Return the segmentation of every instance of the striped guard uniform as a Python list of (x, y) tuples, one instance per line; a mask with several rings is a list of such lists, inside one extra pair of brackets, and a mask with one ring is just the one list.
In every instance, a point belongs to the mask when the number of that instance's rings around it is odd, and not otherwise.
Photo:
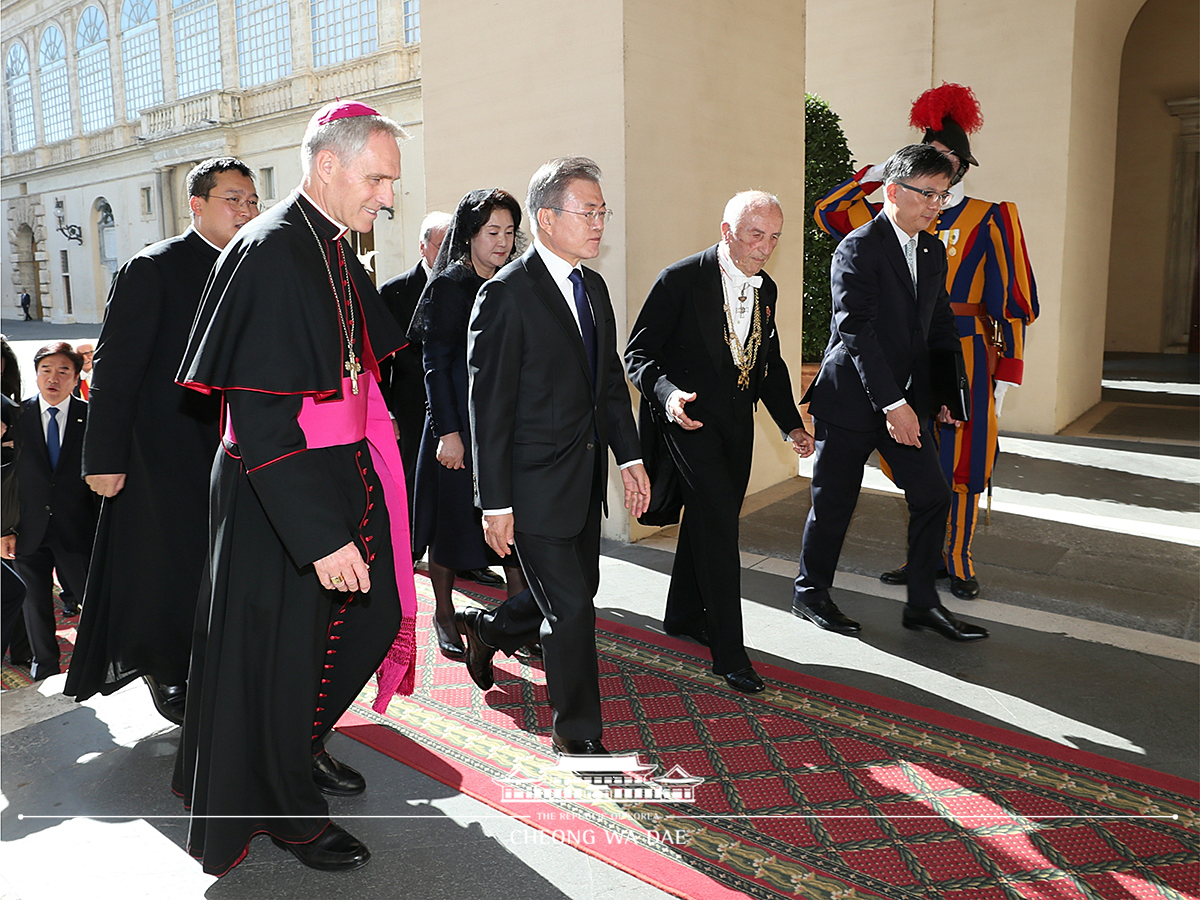
[[(1022, 384), (1025, 329), (1040, 313), (1036, 287), (1015, 205), (1009, 202), (993, 203), (969, 197), (942, 212), (931, 229), (947, 246), (947, 288), (960, 333), (972, 398), (971, 420), (960, 428), (933, 423), (938, 435), (940, 460), (955, 494), (948, 522), (947, 566), (951, 574), (963, 579), (975, 577), (971, 549), (980, 496), (990, 479), (998, 447), (994, 392), (995, 380)], [(876, 215), (881, 207), (866, 198), (882, 185), (878, 182), (859, 182), (870, 167), (866, 167), (817, 202), (813, 217), (822, 230), (839, 240)]]

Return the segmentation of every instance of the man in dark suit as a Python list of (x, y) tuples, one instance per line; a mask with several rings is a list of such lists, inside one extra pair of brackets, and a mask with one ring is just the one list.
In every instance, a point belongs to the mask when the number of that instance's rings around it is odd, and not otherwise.
[[(426, 402), (421, 341), (410, 338), (407, 346), (396, 353), (392, 359), (381, 364), (381, 388), (397, 432), (404, 469), (411, 517), (415, 467), (425, 420)], [(452, 218), (445, 212), (431, 212), (422, 220), (419, 246), (420, 260), (411, 269), (385, 282), (380, 289), (380, 296), (403, 332), (407, 332), (415, 307), (430, 276), (432, 267)]]
[(741, 606), (738, 519), (751, 471), (754, 409), (760, 398), (797, 453), (806, 457), (813, 452), (813, 437), (806, 432), (794, 398), (788, 369), (781, 355), (775, 321), (778, 293), (774, 281), (762, 271), (781, 237), (784, 216), (775, 196), (749, 190), (735, 195), (725, 207), (719, 243), (660, 272), (636, 321), (625, 353), (630, 377), (642, 393), (640, 420), (644, 458), (658, 460), (658, 467), (650, 467), (657, 507), (665, 500), (661, 487), (667, 480), (678, 486), (684, 510), (663, 623), (667, 634), (690, 637), (711, 649), (714, 671), (736, 690), (753, 694), (765, 689), (744, 647)]
[(616, 344), (616, 323), (605, 282), (598, 273), (580, 266), (580, 260), (596, 258), (608, 217), (597, 165), (586, 157), (550, 160), (533, 175), (526, 204), (536, 230), (534, 245), (481, 288), (469, 324), (470, 409), (478, 504), (483, 511), (485, 540), (502, 557), (516, 550), (530, 588), (490, 612), (468, 607), (455, 616), (468, 644), (467, 666), (475, 682), (485, 690), (492, 685), (491, 659), (498, 647), (508, 654), (541, 635), (549, 698), (554, 710), (552, 742), (557, 753), (604, 754), (593, 599), (599, 584), (600, 515), (605, 505), (608, 447), (620, 465), (627, 509), (642, 515), (651, 496)]
[[(864, 464), (874, 450), (888, 463), (909, 507), (907, 602), (901, 624), (912, 629), (927, 628), (955, 641), (986, 639), (987, 630), (960, 620), (940, 605), (935, 583), (951, 496), (930, 434), (922, 434), (921, 422), (937, 409), (931, 388), (930, 351), (961, 357), (961, 347), (945, 284), (947, 265), (944, 245), (926, 230), (950, 198), (951, 162), (934, 147), (920, 144), (901, 148), (885, 165), (885, 207), (872, 221), (852, 231), (837, 248), (831, 268), (833, 304), (832, 331), (819, 372), (803, 398), (814, 420), (817, 452), (811, 485), (812, 505), (806, 521), (792, 612), (829, 631), (856, 634), (861, 627), (838, 609), (829, 594), (844, 538), (860, 491)], [(946, 407), (941, 405), (938, 421), (955, 423)]]
[(82, 478), (81, 462), (88, 403), (72, 396), (83, 361), (69, 344), (60, 342), (43, 346), (34, 356), (38, 395), (24, 401), (17, 424), (22, 448), (17, 461), (20, 512), (15, 549), (15, 568), (28, 588), (23, 608), (26, 627), (33, 654), (31, 675), (36, 681), (59, 673), (59, 649), (56, 636), (51, 574), (56, 571), (62, 588), (82, 597), (96, 524), (97, 502)]

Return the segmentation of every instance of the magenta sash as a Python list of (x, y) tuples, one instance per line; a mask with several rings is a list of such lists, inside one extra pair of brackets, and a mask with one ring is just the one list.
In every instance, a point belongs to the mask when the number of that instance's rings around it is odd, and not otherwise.
[[(374, 467), (382, 485), (389, 516), (396, 583), (401, 605), (402, 619), (400, 630), (376, 674), (379, 688), (374, 707), (383, 712), (394, 693), (412, 694), (415, 684), (415, 621), (417, 613), (417, 600), (413, 575), (405, 476), (391, 420), (384, 400), (372, 372), (366, 371), (358, 375), (359, 393), (353, 393), (351, 378), (343, 378), (342, 398), (319, 401), (305, 395), (297, 420), (304, 434), (307, 448), (312, 449), (354, 444), (366, 438)], [(225, 438), (236, 444), (232, 422), (226, 417)]]

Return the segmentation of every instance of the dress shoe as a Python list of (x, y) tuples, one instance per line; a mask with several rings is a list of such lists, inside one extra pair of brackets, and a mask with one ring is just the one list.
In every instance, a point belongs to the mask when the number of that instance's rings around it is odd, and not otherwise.
[(535, 640), (527, 643), (517, 650), (515, 654), (518, 657), (533, 660), (540, 660), (544, 659), (544, 652), (541, 642)]
[(963, 579), (956, 576), (950, 575), (950, 590), (953, 595), (961, 599), (974, 599), (978, 597), (980, 590), (979, 582), (973, 577)]
[(456, 571), (457, 577), (473, 581), (478, 584), (491, 587), (502, 587), (506, 584), (503, 578), (487, 568), (477, 568), (479, 569)]
[(457, 628), (452, 632), (447, 632), (435, 618), (434, 625), (439, 651), (443, 657), (460, 662), (466, 658), (466, 649), (459, 640)]
[(703, 646), (707, 647), (711, 646), (710, 640), (705, 627), (702, 626), (692, 631), (676, 631), (667, 629), (664, 624), (664, 630), (667, 635), (672, 637), (689, 639)]
[(610, 755), (599, 739), (577, 740), (564, 738), (552, 730), (552, 745), (556, 754), (573, 756), (594, 755)]
[[(906, 585), (908, 580), (906, 567), (902, 566), (896, 569), (883, 572), (879, 577), (881, 582), (892, 585)], [(937, 579), (943, 579), (951, 577), (947, 569), (944, 565), (937, 570), (935, 577)]]
[(486, 691), (494, 685), (492, 659), (497, 649), (489, 645), (479, 636), (479, 620), (484, 611), (477, 607), (469, 607), (455, 611), (455, 626), (466, 639), (466, 664), (471, 678), (479, 688)]
[(80, 612), (80, 607), (76, 606), (68, 607), (64, 605), (63, 610), (63, 618), (71, 618), (79, 616)]
[(320, 753), (313, 758), (312, 770), (314, 783), (322, 793), (335, 796), (353, 796), (363, 793), (366, 788), (365, 778), (356, 770), (330, 756), (323, 748)]
[(308, 867), (323, 871), (343, 871), (359, 868), (367, 864), (371, 856), (367, 847), (339, 826), (331, 822), (317, 838), (306, 843), (288, 843), (274, 836), (270, 838), (276, 846), (289, 851)]
[(30, 667), (30, 676), (32, 681), (39, 681), (62, 673), (58, 665), (53, 666), (42, 665), (34, 661)]
[(166, 685), (159, 682), (150, 675), (145, 675), (144, 678), (150, 690), (155, 708), (163, 717), (177, 725), (183, 725), (186, 697), (186, 685)]
[(821, 629), (841, 634), (857, 634), (862, 630), (859, 623), (844, 615), (832, 600), (825, 600), (813, 605), (809, 605), (793, 600), (792, 611), (794, 615), (811, 621)]
[(748, 694), (761, 693), (765, 688), (764, 682), (751, 666), (733, 672), (721, 675), (729, 686), (738, 691)]
[(950, 611), (940, 606), (924, 609), (916, 609), (906, 606), (903, 612), (902, 623), (905, 628), (914, 629), (927, 629), (935, 631), (948, 639), (956, 641), (973, 641), (985, 639), (989, 636), (988, 631), (982, 627), (958, 620)]

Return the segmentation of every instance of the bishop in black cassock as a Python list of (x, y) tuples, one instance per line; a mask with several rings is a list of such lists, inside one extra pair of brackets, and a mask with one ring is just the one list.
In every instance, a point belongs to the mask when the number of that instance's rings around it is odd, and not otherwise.
[[(222, 875), (245, 856), (251, 836), (264, 832), (310, 867), (326, 870), (357, 868), (369, 860), (367, 848), (329, 820), (324, 794), (355, 794), (366, 788), (362, 776), (327, 755), (323, 738), (383, 660), (399, 630), (410, 668), (415, 604), (403, 473), (390, 420), (378, 388), (378, 364), (405, 342), (345, 239), (348, 230), (370, 231), (380, 209), (393, 203), (392, 182), (400, 175), (399, 126), (358, 103), (325, 106), (311, 121), (301, 150), (306, 174), (301, 189), (247, 226), (226, 249), (206, 290), (180, 370), (180, 383), (203, 392), (221, 391), (225, 406), (223, 439), (213, 469), (210, 536), (212, 588), (197, 614), (186, 718), (173, 786), (193, 811), (187, 847), (210, 874)], [(357, 154), (334, 142), (363, 123), (342, 121), (372, 116), (365, 144)]]

